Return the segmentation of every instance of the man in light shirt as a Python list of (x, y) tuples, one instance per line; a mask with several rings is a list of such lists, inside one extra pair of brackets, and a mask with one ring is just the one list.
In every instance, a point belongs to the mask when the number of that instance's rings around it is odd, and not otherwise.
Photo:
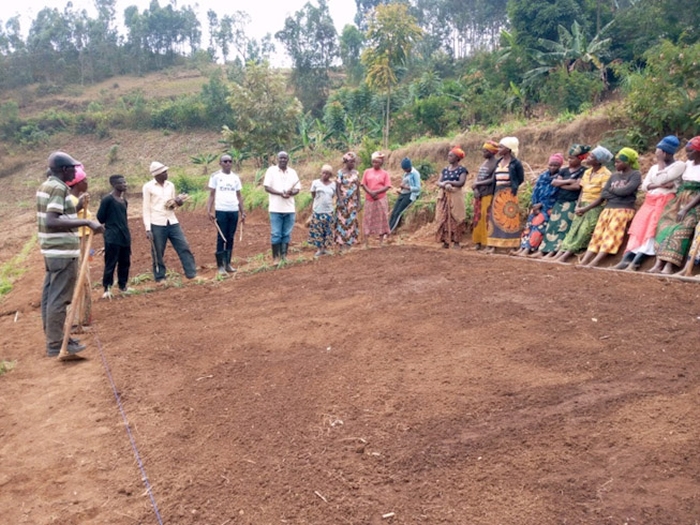
[(143, 220), (146, 231), (146, 235), (152, 245), (153, 271), (156, 283), (163, 281), (166, 276), (166, 269), (163, 259), (165, 248), (169, 239), (180, 260), (187, 279), (193, 279), (197, 276), (195, 260), (174, 211), (178, 207), (182, 206), (186, 195), (176, 195), (174, 185), (168, 180), (168, 167), (159, 162), (153, 161), (150, 166), (150, 170), (153, 180), (143, 185)]
[(265, 175), (263, 184), (266, 191), (269, 195), (269, 210), (271, 230), (271, 245), (273, 257), (273, 261), (286, 260), (287, 251), (295, 221), (295, 203), (294, 196), (298, 194), (301, 188), (300, 180), (295, 170), (288, 167), (289, 157), (286, 152), (282, 151), (277, 154), (278, 163), (268, 168)]
[(241, 223), (245, 221), (244, 205), (241, 194), (242, 186), (239, 176), (232, 172), (232, 156), (225, 154), (220, 157), (221, 169), (211, 175), (208, 185), (210, 193), (207, 203), (207, 212), (210, 220), (218, 226), (217, 231), (216, 257), (218, 272), (222, 277), (237, 270), (231, 266), (231, 259), (237, 225), (240, 217)]

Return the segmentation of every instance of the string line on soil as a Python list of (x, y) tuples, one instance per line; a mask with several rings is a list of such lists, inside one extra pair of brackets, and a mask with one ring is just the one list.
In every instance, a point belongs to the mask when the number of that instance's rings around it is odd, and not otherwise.
[(147, 475), (139, 452), (137, 448), (135, 440), (126, 416), (124, 408), (119, 394), (112, 376), (111, 371), (104, 354), (102, 345), (97, 332), (96, 326), (93, 333), (99, 353), (119, 409), (131, 446), (141, 474), (144, 485), (148, 494), (159, 525), (164, 525)]

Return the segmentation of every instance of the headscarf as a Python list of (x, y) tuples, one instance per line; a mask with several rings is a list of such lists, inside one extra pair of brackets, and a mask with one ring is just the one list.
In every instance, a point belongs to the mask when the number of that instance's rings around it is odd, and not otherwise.
[(606, 164), (613, 158), (613, 154), (606, 148), (599, 145), (593, 149), (589, 154), (596, 159), (596, 160), (602, 164)]
[(656, 146), (656, 148), (660, 149), (666, 153), (671, 155), (675, 154), (680, 146), (679, 138), (673, 135), (670, 135), (663, 138)]
[(412, 164), (411, 160), (407, 157), (405, 157), (401, 162), (401, 167), (402, 169), (407, 171), (412, 169)]
[(86, 173), (82, 164), (78, 164), (80, 165), (75, 166), (75, 176), (72, 181), (66, 182), (66, 186), (73, 187), (79, 183), (86, 179)]
[(616, 159), (626, 163), (630, 168), (635, 169), (639, 169), (638, 154), (636, 151), (628, 147), (624, 147), (617, 153)]
[(499, 144), (495, 141), (491, 140), (487, 140), (482, 147), (482, 149), (489, 151), (492, 153), (496, 154), (497, 153), (499, 149)]
[(519, 149), (519, 140), (515, 137), (505, 137), (500, 141), (500, 145), (505, 147), (511, 151), (513, 157), (517, 157)]
[(700, 136), (696, 136), (691, 139), (687, 142), (686, 148), (695, 151), (700, 151)]
[(465, 153), (460, 147), (456, 146), (449, 151), (452, 153), (457, 156), (459, 160), (461, 160), (465, 157)]
[(548, 162), (549, 162), (549, 164), (555, 163), (553, 164), (558, 164), (559, 166), (563, 165), (564, 161), (564, 156), (560, 153), (556, 153), (552, 155), (551, 155)]
[(346, 153), (345, 153), (342, 158), (343, 163), (346, 163), (357, 159), (357, 157), (356, 153), (350, 151)]
[(322, 174), (323, 173), (326, 172), (333, 173), (333, 167), (329, 164), (324, 164), (321, 169)]
[(371, 158), (372, 161), (376, 159), (384, 160), (385, 156), (381, 151), (376, 151), (372, 153)]
[(568, 152), (569, 156), (574, 156), (580, 159), (580, 160), (584, 160), (588, 155), (591, 150), (591, 146), (574, 143), (570, 148)]

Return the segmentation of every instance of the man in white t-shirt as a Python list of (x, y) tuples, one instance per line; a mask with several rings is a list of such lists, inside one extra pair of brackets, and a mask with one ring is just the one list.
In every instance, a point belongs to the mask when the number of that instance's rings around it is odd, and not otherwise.
[(237, 271), (230, 265), (235, 235), (239, 219), (244, 222), (246, 216), (244, 212), (244, 205), (241, 193), (242, 185), (239, 176), (232, 172), (232, 156), (225, 154), (220, 157), (220, 170), (211, 175), (208, 185), (210, 193), (207, 203), (207, 212), (210, 220), (218, 225), (216, 251), (215, 255), (219, 274), (223, 275)]
[(266, 191), (269, 195), (269, 210), (271, 230), (271, 246), (274, 261), (285, 260), (295, 220), (295, 203), (294, 196), (298, 194), (301, 188), (299, 178), (295, 170), (288, 167), (289, 157), (286, 152), (282, 151), (277, 154), (278, 163), (268, 168), (265, 175), (263, 184)]

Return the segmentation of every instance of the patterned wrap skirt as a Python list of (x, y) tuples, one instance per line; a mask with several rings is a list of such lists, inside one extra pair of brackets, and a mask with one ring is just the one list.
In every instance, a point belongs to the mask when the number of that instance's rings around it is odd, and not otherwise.
[(386, 196), (375, 201), (366, 200), (365, 205), (363, 223), (363, 228), (365, 237), (373, 235), (384, 235), (390, 233), (388, 218), (389, 209), (388, 206), (388, 200)]
[(313, 212), (309, 228), (309, 242), (310, 242), (319, 249), (325, 249), (330, 248), (333, 242), (333, 214), (319, 213)]
[(510, 184), (496, 185), (491, 207), (488, 216), (488, 233), (487, 244), (489, 247), (504, 248), (518, 248), (520, 245), (521, 231), (521, 224), (520, 213), (517, 195), (513, 194)]
[(486, 245), (488, 237), (488, 216), (494, 195), (486, 195), (479, 197), (475, 197), (473, 202), (474, 206), (474, 216), (472, 236), (472, 241), (476, 244)]
[(700, 183), (692, 183), (684, 182), (679, 189), (676, 197), (666, 205), (657, 226), (655, 249), (658, 259), (681, 267), (687, 255), (700, 217), (700, 211), (697, 206), (689, 210), (681, 222), (677, 222), (678, 212), (690, 202), (700, 191)]
[(527, 220), (526, 225), (522, 233), (520, 246), (522, 249), (537, 250), (542, 242), (544, 237), (549, 220), (549, 213), (546, 214), (540, 211), (534, 213), (530, 213)]
[(604, 252), (610, 254), (616, 254), (622, 245), (627, 228), (635, 213), (635, 209), (623, 208), (607, 208), (602, 211), (598, 220), (593, 234), (587, 250), (595, 253)]
[(539, 250), (544, 253), (555, 252), (559, 251), (562, 243), (567, 234), (572, 223), (576, 216), (574, 211), (576, 207), (576, 201), (567, 201), (563, 202), (557, 202), (552, 209), (549, 222), (548, 222), (542, 243), (540, 245)]
[(454, 192), (447, 192), (443, 189), (440, 189), (437, 201), (436, 211), (438, 226), (436, 233), (436, 240), (445, 243), (460, 243), (467, 230), (466, 217), (465, 197), (463, 188), (455, 188)]
[[(587, 248), (597, 224), (598, 219), (603, 210), (603, 206), (597, 206), (581, 216), (575, 216), (567, 234), (561, 244), (561, 250), (573, 252), (578, 252)], [(586, 207), (589, 203), (582, 202), (581, 207)]]

